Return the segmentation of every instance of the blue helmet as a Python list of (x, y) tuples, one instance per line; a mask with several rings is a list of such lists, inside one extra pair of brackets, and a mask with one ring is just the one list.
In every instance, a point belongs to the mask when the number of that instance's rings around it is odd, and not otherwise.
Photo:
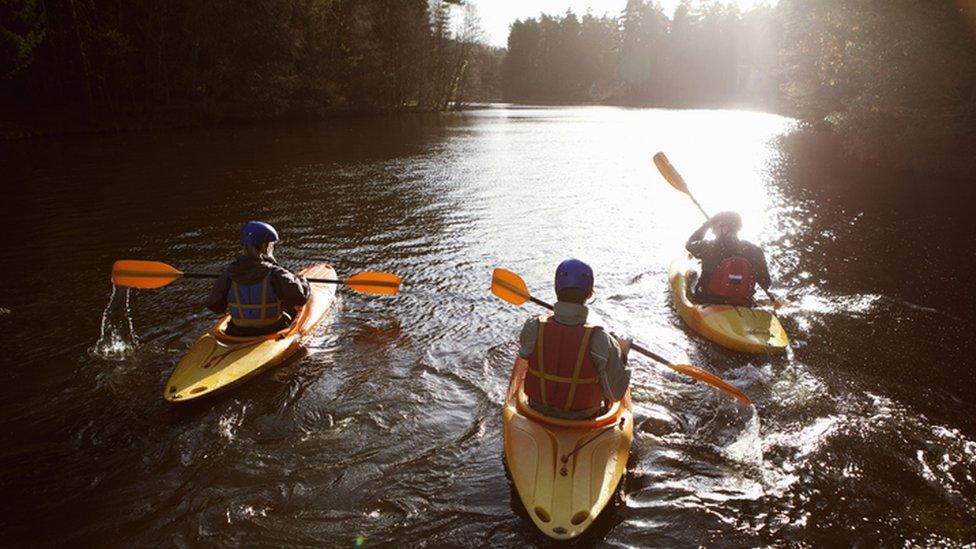
[(594, 280), (594, 276), (591, 267), (585, 263), (577, 259), (567, 259), (559, 264), (556, 270), (555, 277), (555, 289), (557, 293), (564, 289), (571, 288), (575, 288), (580, 289), (588, 293), (593, 290)]
[(267, 242), (275, 242), (279, 240), (279, 236), (276, 230), (270, 224), (259, 221), (249, 221), (243, 227), (240, 234), (240, 240), (243, 245), (259, 246)]

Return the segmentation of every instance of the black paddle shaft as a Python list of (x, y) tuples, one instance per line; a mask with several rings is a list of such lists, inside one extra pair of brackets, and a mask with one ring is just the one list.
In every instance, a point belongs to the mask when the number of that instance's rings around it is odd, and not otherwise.
[[(182, 278), (205, 279), (214, 279), (219, 277), (220, 275), (209, 273), (183, 273)], [(306, 281), (313, 283), (343, 284), (346, 281), (340, 280), (314, 278), (310, 278)]]

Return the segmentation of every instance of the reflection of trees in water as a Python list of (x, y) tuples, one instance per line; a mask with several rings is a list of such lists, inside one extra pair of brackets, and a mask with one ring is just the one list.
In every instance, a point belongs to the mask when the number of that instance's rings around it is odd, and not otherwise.
[[(200, 259), (219, 262), (234, 253), (239, 225), (250, 218), (266, 219), (280, 226), (284, 241), (278, 255), (287, 260), (289, 247), (309, 240), (333, 249), (329, 244), (346, 238), (368, 244), (416, 239), (441, 232), (450, 209), (451, 185), (433, 176), (438, 172), (427, 156), (445, 140), (449, 131), (470, 124), (462, 117), (442, 118), (420, 114), (346, 119), (318, 125), (286, 125), (99, 138), (67, 144), (41, 143), (33, 154), (16, 158), (12, 175), (21, 195), (13, 226), (37, 226), (32, 232), (33, 245), (21, 251), (28, 253), (59, 246), (65, 234), (85, 234), (85, 227), (117, 227), (121, 230), (97, 231), (91, 238), (117, 251), (137, 247), (179, 263)], [(38, 157), (58, 158), (57, 165), (37, 164)]]
[[(770, 258), (787, 257), (778, 269), (798, 306), (784, 320), (806, 324), (805, 345), (819, 350), (815, 357), (801, 350), (797, 353), (815, 365), (873, 376), (874, 381), (925, 378), (942, 390), (959, 391), (958, 379), (972, 379), (973, 372), (968, 364), (972, 346), (960, 327), (976, 323), (976, 296), (964, 290), (970, 277), (973, 190), (948, 179), (930, 178), (922, 185), (917, 176), (888, 166), (845, 160), (835, 137), (827, 132), (803, 130), (779, 139), (782, 160), (773, 171), (783, 207), (776, 214), (789, 242), (778, 244)], [(911, 403), (920, 396), (916, 390), (899, 395)], [(901, 392), (897, 385), (886, 390)]]
[[(928, 177), (922, 185), (918, 176), (889, 166), (844, 159), (834, 136), (824, 132), (801, 130), (778, 140), (783, 159), (773, 172), (786, 203), (797, 210), (788, 215), (795, 228), (790, 235), (795, 249), (801, 250), (809, 272), (818, 273), (825, 268), (859, 271), (844, 277), (853, 285), (858, 281), (871, 281), (869, 293), (887, 289), (898, 291), (930, 287), (930, 273), (937, 272), (952, 279), (961, 274), (959, 251), (968, 248), (972, 232), (971, 212), (976, 194), (971, 187), (945, 178)], [(921, 269), (904, 267), (919, 264)]]

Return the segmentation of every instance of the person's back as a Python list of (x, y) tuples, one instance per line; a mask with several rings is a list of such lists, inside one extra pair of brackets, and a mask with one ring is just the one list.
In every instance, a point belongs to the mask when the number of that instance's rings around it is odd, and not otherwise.
[(551, 316), (534, 318), (526, 321), (521, 331), (519, 356), (528, 361), (528, 369), (523, 387), (531, 407), (547, 415), (568, 419), (583, 419), (598, 415), (607, 404), (622, 399), (629, 385), (630, 375), (625, 366), (629, 342), (617, 339), (600, 328), (586, 323), (588, 311), (584, 303), (592, 295), (593, 281), (592, 270), (583, 262), (573, 259), (562, 262), (557, 269), (555, 283), (558, 299)]
[[(738, 239), (738, 232), (741, 228), (741, 218), (735, 212), (722, 212), (714, 216), (691, 235), (686, 243), (686, 249), (693, 256), (701, 260), (702, 270), (693, 295), (697, 301), (709, 303), (726, 303), (736, 305), (751, 305), (756, 283), (763, 289), (768, 289), (771, 283), (766, 260), (763, 251), (753, 243)], [(716, 234), (715, 240), (709, 240), (705, 237), (710, 227)]]
[(215, 282), (206, 304), (209, 309), (217, 313), (227, 312), (232, 318), (225, 333), (232, 336), (248, 337), (269, 334), (285, 328), (292, 322), (296, 307), (306, 303), (310, 295), (310, 286), (304, 278), (291, 272), (277, 264), (273, 255), (273, 246), (279, 239), (274, 227), (262, 222), (252, 221), (245, 225), (241, 233), (242, 254), (235, 259)]

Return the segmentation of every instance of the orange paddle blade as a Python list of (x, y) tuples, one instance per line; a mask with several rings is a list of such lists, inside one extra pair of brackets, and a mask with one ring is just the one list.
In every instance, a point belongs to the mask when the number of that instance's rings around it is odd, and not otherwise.
[(682, 193), (689, 194), (688, 186), (682, 176), (677, 171), (663, 152), (659, 152), (654, 155), (653, 160), (659, 171), (669, 184)]
[(751, 400), (742, 392), (717, 376), (694, 366), (685, 364), (669, 364), (668, 366), (674, 370), (711, 385), (729, 394), (744, 404), (751, 404)]
[(345, 285), (358, 292), (363, 293), (389, 295), (393, 295), (397, 294), (401, 283), (401, 278), (397, 275), (391, 273), (379, 272), (362, 272), (345, 279)]
[(502, 268), (496, 268), (493, 272), (491, 290), (494, 295), (514, 305), (520, 305), (529, 300), (530, 294), (526, 285), (522, 278), (517, 274)]
[(139, 260), (117, 260), (113, 265), (111, 278), (114, 285), (147, 289), (163, 287), (183, 276), (182, 272), (175, 268), (162, 262)]

